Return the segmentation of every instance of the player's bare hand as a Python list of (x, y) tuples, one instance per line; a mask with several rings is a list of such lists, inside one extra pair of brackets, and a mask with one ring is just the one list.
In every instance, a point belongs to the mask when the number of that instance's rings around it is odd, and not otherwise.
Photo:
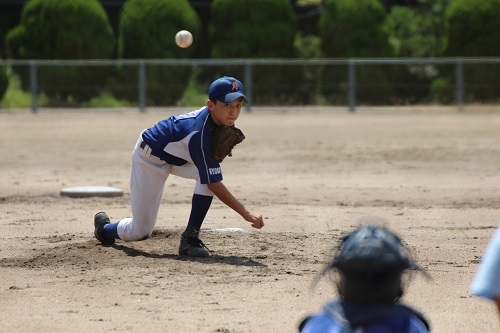
[(245, 219), (249, 222), (252, 223), (252, 227), (257, 229), (261, 229), (264, 225), (263, 217), (262, 215), (257, 213), (249, 212), (249, 216)]

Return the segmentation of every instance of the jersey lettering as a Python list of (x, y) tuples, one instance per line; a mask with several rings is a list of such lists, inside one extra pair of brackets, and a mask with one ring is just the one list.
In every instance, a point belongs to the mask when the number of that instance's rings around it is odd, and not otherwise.
[(219, 168), (209, 168), (209, 174), (212, 175), (221, 174), (221, 167), (217, 167)]

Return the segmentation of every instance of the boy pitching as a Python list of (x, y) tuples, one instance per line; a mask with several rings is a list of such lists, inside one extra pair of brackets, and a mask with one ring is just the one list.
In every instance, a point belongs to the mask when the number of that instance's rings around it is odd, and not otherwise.
[(159, 122), (141, 133), (133, 151), (130, 181), (130, 192), (132, 217), (123, 219), (115, 223), (110, 223), (109, 217), (103, 212), (97, 213), (94, 218), (94, 237), (105, 245), (113, 245), (116, 239), (127, 241), (138, 241), (148, 239), (154, 230), (166, 180), (171, 175), (196, 180), (189, 219), (186, 228), (181, 237), (179, 249), (179, 255), (195, 257), (209, 257), (209, 251), (199, 238), (200, 228), (211, 205), (214, 195), (236, 212), (245, 220), (251, 223), (253, 227), (259, 229), (264, 226), (263, 215), (249, 210), (246, 206), (233, 196), (223, 183), (222, 171), (219, 162), (213, 158), (210, 144), (213, 130), (221, 126), (233, 126), (240, 115), (243, 103), (247, 101), (241, 81), (227, 76), (215, 80), (210, 86), (206, 106), (186, 114), (172, 116)]

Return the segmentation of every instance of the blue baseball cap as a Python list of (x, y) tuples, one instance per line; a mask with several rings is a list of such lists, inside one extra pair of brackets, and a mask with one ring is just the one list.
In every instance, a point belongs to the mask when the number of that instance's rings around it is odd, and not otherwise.
[(242, 83), (238, 80), (232, 77), (224, 76), (214, 81), (210, 86), (208, 94), (210, 100), (218, 100), (224, 103), (231, 103), (238, 98), (242, 97), (245, 102), (249, 102), (247, 98), (244, 94), (244, 89)]

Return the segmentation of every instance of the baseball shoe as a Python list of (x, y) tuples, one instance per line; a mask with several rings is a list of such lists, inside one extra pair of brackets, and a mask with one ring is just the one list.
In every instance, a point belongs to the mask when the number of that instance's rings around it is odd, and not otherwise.
[(112, 245), (115, 243), (115, 239), (110, 239), (104, 238), (101, 234), (103, 227), (111, 222), (107, 214), (103, 212), (100, 212), (95, 215), (94, 220), (94, 228), (95, 226), (94, 234), (95, 238), (99, 241), (104, 245)]
[(199, 230), (194, 229), (189, 232), (186, 231), (182, 234), (179, 249), (179, 255), (183, 256), (196, 257), (209, 257), (210, 253), (209, 249), (205, 245), (199, 238)]

